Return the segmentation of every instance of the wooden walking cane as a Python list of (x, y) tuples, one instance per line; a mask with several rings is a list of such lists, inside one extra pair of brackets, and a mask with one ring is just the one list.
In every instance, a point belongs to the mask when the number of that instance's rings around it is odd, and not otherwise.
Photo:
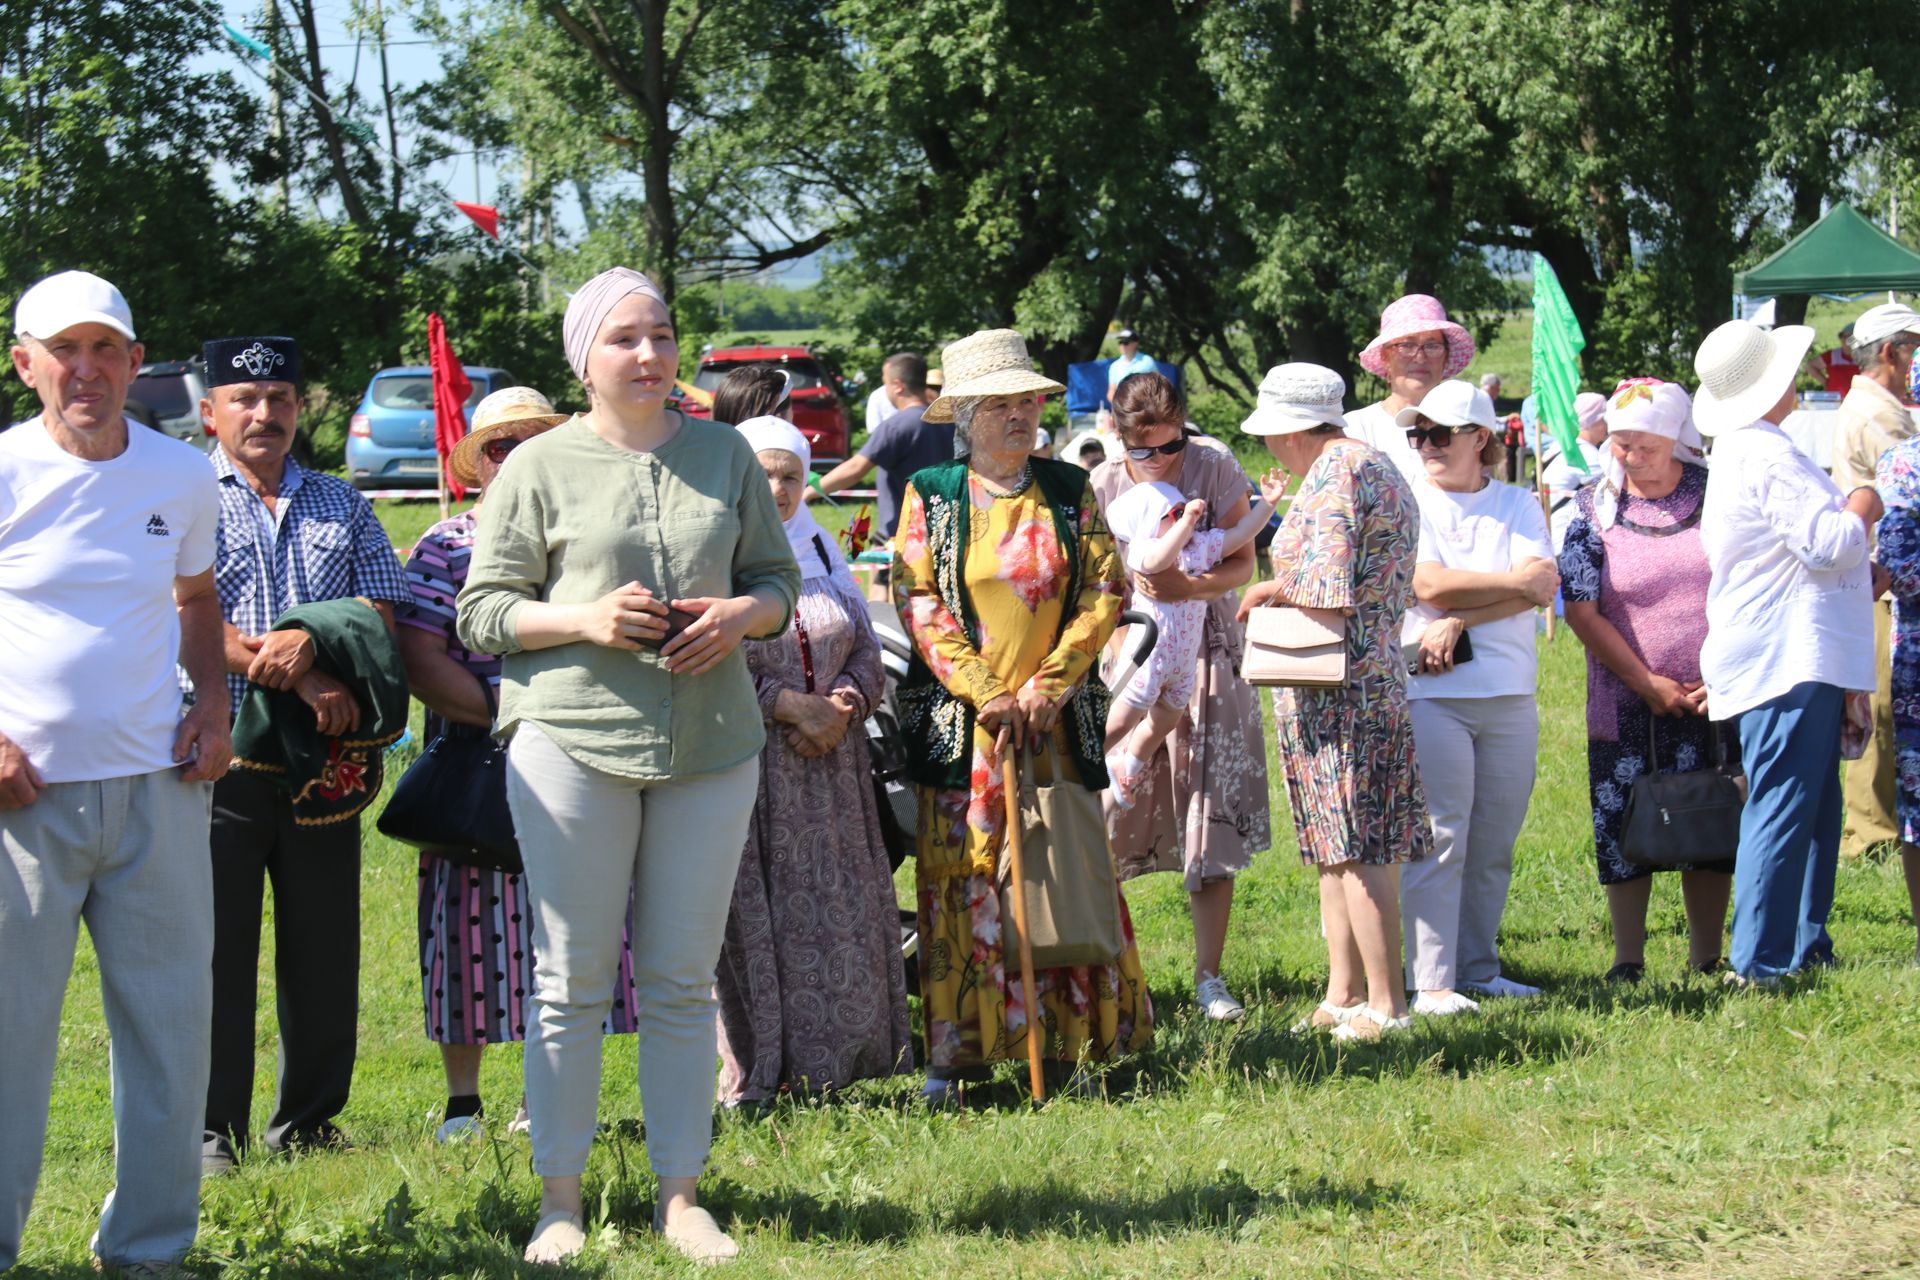
[(1027, 1016), (1027, 1051), (1032, 1099), (1036, 1105), (1045, 1102), (1045, 1087), (1042, 1074), (1040, 1017), (1030, 935), (1028, 931), (1016, 760), (1021, 744), (1017, 741), (1010, 741), (1002, 751), (1003, 790), (1006, 814), (1005, 836), (1008, 850), (1015, 927), (1018, 935), (1018, 952), (1021, 968), (1021, 990)]

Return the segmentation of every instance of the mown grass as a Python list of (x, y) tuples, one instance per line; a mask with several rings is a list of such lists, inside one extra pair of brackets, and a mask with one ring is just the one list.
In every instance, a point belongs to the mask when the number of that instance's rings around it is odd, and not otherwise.
[[(757, 1119), (722, 1117), (704, 1198), (744, 1242), (738, 1277), (872, 1275), (1454, 1277), (1882, 1275), (1920, 1267), (1920, 1173), (1913, 1158), (1920, 1083), (1920, 978), (1897, 865), (1851, 863), (1842, 870), (1834, 931), (1844, 964), (1773, 994), (1731, 994), (1716, 981), (1682, 977), (1686, 947), (1676, 884), (1656, 889), (1646, 984), (1607, 988), (1608, 932), (1587, 829), (1581, 652), (1565, 630), (1543, 652), (1540, 781), (1521, 842), (1504, 946), (1509, 972), (1547, 987), (1544, 1000), (1421, 1025), (1397, 1041), (1346, 1049), (1286, 1032), (1317, 998), (1323, 967), (1312, 876), (1296, 862), (1276, 770), (1277, 845), (1242, 879), (1225, 972), (1251, 1013), (1238, 1028), (1209, 1025), (1190, 1004), (1190, 940), (1178, 878), (1160, 875), (1127, 888), (1161, 1026), (1153, 1051), (1111, 1073), (1107, 1099), (1058, 1101), (1033, 1114), (1011, 1067), (962, 1114), (928, 1116), (912, 1100), (917, 1079), (862, 1085), (836, 1103), (787, 1100)], [(342, 1120), (356, 1149), (291, 1161), (263, 1157), (205, 1188), (199, 1269), (225, 1277), (512, 1276), (538, 1200), (524, 1139), (442, 1148), (431, 1142), (443, 1091), (437, 1055), (420, 1030), (412, 855), (369, 833), (365, 856), (361, 1059), (354, 1097)], [(83, 944), (69, 994), (45, 1170), (20, 1275), (81, 1278), (96, 1210), (111, 1181), (107, 1057), (93, 953)], [(607, 1126), (586, 1178), (597, 1243), (570, 1275), (694, 1275), (648, 1231), (650, 1197), (630, 1037), (607, 1041), (601, 1112)], [(519, 1052), (489, 1051), (483, 1085), (495, 1118), (509, 1116), (519, 1092)], [(274, 1073), (274, 1029), (262, 1020), (255, 1129), (262, 1128)], [(271, 975), (262, 973), (262, 1011), (273, 1008)]]

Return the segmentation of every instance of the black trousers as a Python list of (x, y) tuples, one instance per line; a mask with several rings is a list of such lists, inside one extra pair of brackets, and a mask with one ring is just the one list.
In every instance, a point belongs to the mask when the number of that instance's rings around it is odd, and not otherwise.
[(297, 826), (292, 819), (289, 797), (263, 778), (235, 770), (215, 785), (211, 834), (215, 919), (212, 1063), (206, 1110), (206, 1130), (230, 1137), (237, 1149), (247, 1141), (254, 1075), (259, 952), (265, 880), (271, 878), (276, 914), (274, 966), (280, 1046), (278, 1095), (265, 1138), (273, 1150), (324, 1139), (348, 1099), (356, 1052), (360, 927), (360, 833), (357, 819), (322, 827)]

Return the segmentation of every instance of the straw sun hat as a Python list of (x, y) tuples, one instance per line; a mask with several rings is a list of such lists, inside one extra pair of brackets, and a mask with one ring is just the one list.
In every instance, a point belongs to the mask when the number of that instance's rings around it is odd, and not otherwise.
[(1794, 325), (1766, 330), (1749, 321), (1734, 320), (1724, 323), (1707, 336), (1696, 353), (1694, 364), (1701, 383), (1693, 401), (1693, 421), (1703, 435), (1711, 436), (1749, 426), (1774, 407), (1792, 386), (1816, 332), (1811, 327)]
[(927, 422), (942, 423), (952, 422), (956, 399), (1027, 393), (1062, 393), (1066, 388), (1032, 369), (1025, 341), (1015, 329), (981, 330), (944, 347), (942, 365), (944, 380), (943, 394), (928, 407), (923, 417)]
[(572, 415), (557, 413), (549, 400), (536, 390), (526, 387), (509, 387), (490, 393), (475, 406), (470, 430), (452, 449), (449, 456), (449, 469), (454, 479), (464, 486), (474, 487), (480, 484), (479, 465), (486, 444), (514, 428), (535, 427), (543, 431), (568, 420)]

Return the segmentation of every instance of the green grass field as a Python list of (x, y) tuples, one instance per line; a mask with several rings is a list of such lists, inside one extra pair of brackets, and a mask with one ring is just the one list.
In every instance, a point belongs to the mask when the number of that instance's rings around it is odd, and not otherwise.
[[(928, 1116), (913, 1101), (918, 1078), (863, 1085), (835, 1104), (787, 1101), (756, 1120), (722, 1117), (704, 1198), (745, 1245), (735, 1276), (1331, 1277), (1872, 1276), (1920, 1270), (1920, 1171), (1913, 1152), (1920, 1097), (1920, 979), (1898, 866), (1874, 861), (1843, 867), (1833, 929), (1844, 964), (1775, 993), (1731, 993), (1715, 980), (1683, 977), (1685, 943), (1676, 883), (1656, 887), (1645, 985), (1607, 988), (1608, 930), (1588, 837), (1581, 650), (1565, 630), (1542, 652), (1540, 777), (1520, 847), (1504, 948), (1509, 972), (1548, 988), (1544, 1000), (1436, 1022), (1379, 1045), (1346, 1048), (1286, 1031), (1318, 998), (1323, 966), (1313, 875), (1296, 862), (1277, 769), (1272, 779), (1279, 843), (1242, 878), (1224, 976), (1251, 1008), (1239, 1027), (1209, 1025), (1190, 1003), (1190, 940), (1178, 878), (1159, 876), (1127, 887), (1160, 1025), (1153, 1051), (1113, 1072), (1106, 1101), (1059, 1101), (1031, 1114), (1012, 1067), (963, 1114)], [(341, 1121), (357, 1146), (348, 1153), (254, 1160), (206, 1189), (197, 1268), (222, 1277), (515, 1276), (538, 1196), (524, 1139), (442, 1148), (431, 1141), (443, 1092), (437, 1053), (422, 1035), (416, 960), (414, 856), (370, 833), (365, 846), (361, 1056), (355, 1094)], [(83, 943), (69, 995), (44, 1173), (19, 1275), (81, 1279), (97, 1209), (111, 1182), (108, 1057), (92, 950)], [(595, 1243), (572, 1275), (624, 1277), (695, 1274), (653, 1238), (632, 1037), (607, 1042), (599, 1142), (586, 1178)], [(519, 1092), (519, 1051), (490, 1051), (484, 1089), (497, 1124), (511, 1114)], [(262, 1019), (255, 1132), (263, 1127), (274, 1075), (275, 1028)], [(273, 1009), (271, 974), (262, 972), (261, 1010)]]

